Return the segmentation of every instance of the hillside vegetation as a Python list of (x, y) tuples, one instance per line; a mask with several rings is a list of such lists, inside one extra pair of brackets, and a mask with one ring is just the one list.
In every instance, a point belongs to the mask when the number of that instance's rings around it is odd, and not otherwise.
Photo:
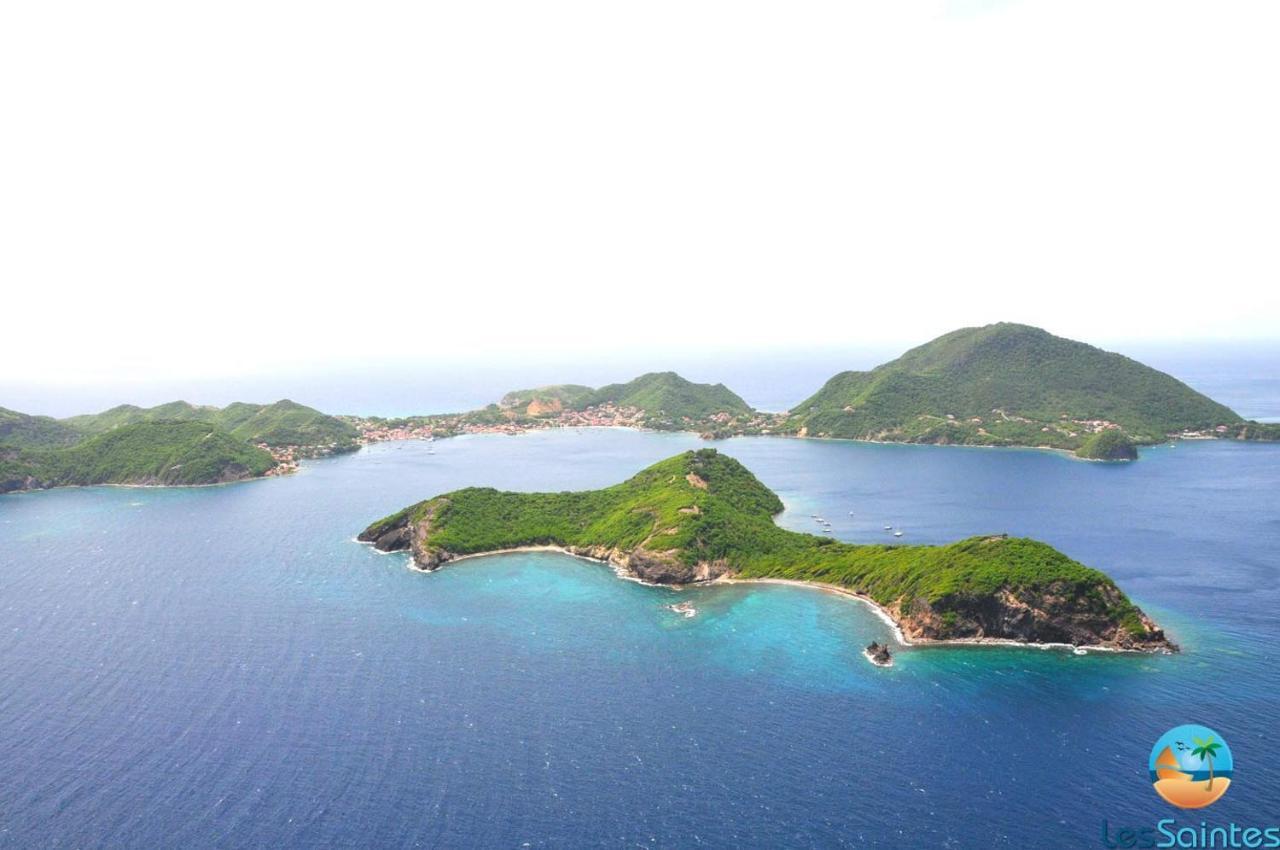
[(282, 400), (266, 406), (241, 403), (235, 403), (222, 410), (212, 422), (229, 431), (232, 435), (252, 443), (261, 443), (271, 446), (294, 446), (315, 448), (328, 447), (342, 450), (354, 448), (358, 433), (354, 427), (337, 418), (289, 400)]
[(129, 404), (122, 404), (99, 413), (78, 415), (61, 420), (66, 424), (85, 434), (98, 434), (123, 426), (144, 422), (167, 421), (201, 421), (212, 422), (219, 412), (219, 408), (210, 406), (197, 406), (184, 401), (175, 401), (149, 408), (143, 408)]
[(619, 408), (633, 408), (649, 420), (671, 424), (683, 421), (700, 422), (718, 414), (748, 415), (754, 412), (745, 401), (722, 384), (702, 384), (691, 382), (674, 372), (656, 372), (642, 375), (628, 382), (612, 384), (597, 389), (575, 384), (554, 385), (507, 393), (498, 404), (500, 408), (534, 416), (542, 416), (568, 411), (579, 411), (607, 405)]
[[(590, 396), (594, 391), (591, 387), (573, 384), (561, 384), (508, 392), (499, 402), (500, 407), (506, 409), (515, 409), (533, 416), (544, 415), (566, 409), (575, 409), (579, 407), (582, 400)], [(531, 410), (529, 405), (535, 405)]]
[(1079, 447), (1099, 420), (1119, 425), (1132, 440), (1141, 443), (1156, 442), (1169, 433), (1242, 423), (1239, 415), (1168, 375), (1123, 356), (1023, 325), (1004, 323), (950, 332), (868, 372), (844, 372), (833, 377), (819, 392), (793, 409), (786, 427), (791, 431), (824, 436), (924, 442)]
[(1229, 430), (1232, 436), (1237, 439), (1249, 441), (1280, 441), (1280, 423), (1262, 423), (1249, 421)]
[(1109, 429), (1089, 436), (1076, 451), (1076, 455), (1081, 458), (1093, 460), (1118, 461), (1134, 460), (1138, 458), (1138, 450), (1134, 443), (1120, 431), (1116, 429)]
[(291, 471), (299, 458), (357, 449), (359, 433), (351, 424), (287, 399), (268, 405), (236, 403), (220, 408), (177, 401), (150, 408), (122, 405), (103, 412), (57, 420), (0, 409), (0, 492), (78, 484), (208, 484)]
[(780, 578), (828, 583), (865, 595), (892, 613), (909, 635), (924, 638), (998, 637), (1135, 647), (1166, 647), (1164, 636), (1104, 573), (1085, 567), (1042, 542), (998, 536), (977, 537), (944, 546), (853, 545), (778, 528), (772, 517), (783, 508), (778, 498), (737, 461), (709, 449), (685, 453), (653, 465), (622, 484), (596, 491), (549, 493), (515, 493), (472, 487), (423, 501), (370, 525), (359, 537), (385, 550), (410, 549), (418, 566), (431, 570), (458, 556), (535, 545), (552, 545), (607, 559), (645, 580), (680, 583), (732, 576), (743, 578)]
[(603, 386), (579, 401), (578, 407), (598, 406), (604, 404), (638, 408), (650, 415), (660, 415), (672, 420), (686, 419), (702, 419), (718, 413), (737, 414), (748, 414), (753, 411), (744, 400), (722, 384), (700, 384), (688, 381), (674, 372), (646, 373), (628, 382)]
[(193, 421), (143, 422), (120, 426), (69, 448), (11, 456), (0, 462), (0, 490), (74, 485), (113, 484), (173, 485), (220, 483), (263, 475), (276, 463), (269, 453), (246, 443), (207, 423)]
[(64, 420), (65, 424), (85, 434), (101, 434), (122, 426), (146, 422), (171, 421), (199, 421), (215, 426), (249, 443), (261, 443), (270, 446), (295, 446), (303, 448), (328, 448), (340, 450), (354, 447), (359, 433), (348, 423), (314, 409), (286, 399), (267, 405), (238, 402), (223, 408), (193, 405), (184, 401), (177, 401), (150, 408), (122, 405), (100, 413), (77, 416)]
[(43, 449), (69, 446), (83, 439), (83, 434), (70, 426), (56, 419), (45, 416), (32, 416), (0, 407), (0, 448), (27, 449)]

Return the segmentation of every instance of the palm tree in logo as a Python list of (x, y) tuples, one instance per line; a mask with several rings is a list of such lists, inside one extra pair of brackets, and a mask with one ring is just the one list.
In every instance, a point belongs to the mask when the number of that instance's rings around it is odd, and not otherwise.
[(1198, 757), (1202, 764), (1207, 761), (1209, 766), (1209, 778), (1206, 791), (1211, 792), (1213, 788), (1214, 775), (1213, 768), (1213, 758), (1217, 755), (1217, 751), (1222, 745), (1214, 741), (1214, 736), (1210, 735), (1207, 740), (1203, 740), (1198, 737), (1192, 737), (1196, 747), (1192, 749), (1192, 755)]

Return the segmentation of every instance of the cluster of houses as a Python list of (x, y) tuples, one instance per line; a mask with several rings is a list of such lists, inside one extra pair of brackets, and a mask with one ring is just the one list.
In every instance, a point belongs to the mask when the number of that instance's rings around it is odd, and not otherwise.
[(554, 416), (535, 420), (539, 422), (545, 422), (547, 427), (640, 427), (645, 423), (646, 415), (641, 409), (627, 406), (616, 406), (610, 403), (587, 408), (583, 410), (563, 410)]
[(505, 410), (496, 416), (489, 410), (466, 413), (418, 417), (408, 420), (398, 420), (391, 423), (381, 420), (358, 420), (354, 422), (360, 433), (359, 442), (363, 444), (399, 440), (427, 440), (465, 434), (519, 434), (534, 430), (558, 427), (593, 427), (626, 426), (638, 427), (644, 424), (644, 412), (637, 408), (621, 407), (607, 404), (579, 411), (573, 410), (562, 411), (550, 416), (533, 417), (522, 415), (512, 410)]
[(496, 411), (492, 408), (468, 413), (426, 416), (403, 420), (356, 419), (351, 421), (359, 431), (361, 444), (400, 440), (427, 440), (465, 434), (517, 434), (549, 428), (619, 427), (704, 430), (709, 432), (766, 433), (773, 422), (772, 414), (756, 414), (746, 419), (723, 411), (696, 421), (685, 419), (677, 421), (664, 418), (662, 414), (650, 415), (640, 408), (607, 403), (579, 410), (560, 410), (548, 415), (529, 416), (512, 409)]
[(1226, 434), (1229, 430), (1228, 426), (1224, 425), (1219, 425), (1212, 429), (1198, 430), (1185, 430), (1176, 435), (1178, 437), (1182, 439), (1214, 439), (1219, 438)]
[(355, 423), (360, 433), (358, 440), (362, 445), (379, 442), (402, 440), (428, 440), (434, 437), (436, 428), (433, 424), (414, 421), (393, 426), (376, 420), (359, 420)]
[(297, 471), (299, 460), (297, 447), (291, 446), (270, 446), (264, 443), (258, 443), (258, 447), (268, 452), (275, 461), (275, 465), (264, 474), (268, 476), (276, 476), (290, 474)]

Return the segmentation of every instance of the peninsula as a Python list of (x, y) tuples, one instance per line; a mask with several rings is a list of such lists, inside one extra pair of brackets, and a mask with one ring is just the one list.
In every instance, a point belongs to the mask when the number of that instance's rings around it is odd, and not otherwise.
[(725, 580), (778, 580), (821, 585), (858, 596), (877, 607), (899, 627), (902, 636), (910, 642), (1001, 641), (1102, 647), (1120, 650), (1168, 652), (1178, 648), (1104, 573), (1086, 567), (1044, 543), (1000, 535), (974, 537), (944, 546), (853, 545), (779, 528), (773, 518), (784, 508), (778, 497), (737, 461), (710, 448), (680, 454), (649, 467), (622, 484), (591, 492), (519, 493), (472, 487), (427, 499), (371, 524), (357, 538), (383, 551), (409, 551), (417, 568), (432, 571), (460, 557), (530, 547), (551, 547), (607, 562), (622, 574), (653, 583), (679, 585)]

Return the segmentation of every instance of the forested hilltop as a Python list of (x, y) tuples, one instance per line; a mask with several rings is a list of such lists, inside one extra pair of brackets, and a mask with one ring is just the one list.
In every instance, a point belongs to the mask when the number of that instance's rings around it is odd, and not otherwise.
[(944, 546), (853, 545), (779, 528), (772, 519), (783, 507), (778, 498), (737, 461), (711, 449), (684, 453), (655, 464), (619, 485), (591, 492), (517, 493), (472, 487), (427, 499), (371, 524), (358, 537), (384, 551), (410, 550), (417, 567), (431, 571), (460, 556), (531, 546), (554, 546), (609, 562), (622, 571), (651, 582), (682, 584), (728, 578), (777, 578), (830, 584), (863, 595), (891, 614), (909, 638), (928, 640), (990, 638), (1151, 650), (1174, 649), (1161, 630), (1132, 603), (1107, 575), (1082, 565), (1043, 543), (997, 535), (972, 538)]
[(321, 451), (350, 449), (359, 435), (346, 421), (286, 399), (267, 405), (236, 402), (223, 408), (194, 405), (184, 401), (177, 401), (150, 408), (141, 408), (131, 405), (121, 405), (100, 413), (72, 417), (60, 421), (72, 429), (85, 434), (99, 434), (122, 426), (144, 422), (167, 421), (196, 421), (208, 423), (244, 441), (271, 446), (290, 446)]
[(1118, 429), (1132, 443), (1151, 444), (1173, 435), (1264, 439), (1275, 434), (1272, 427), (1245, 422), (1237, 413), (1168, 375), (1124, 356), (1023, 325), (1002, 323), (948, 333), (872, 370), (843, 372), (830, 379), (820, 391), (791, 410), (782, 430), (799, 435), (907, 442), (1039, 446), (1080, 450), (1093, 434)]
[(0, 409), (0, 492), (61, 486), (98, 484), (183, 485), (219, 483), (293, 471), (299, 458), (357, 449), (359, 433), (347, 423), (295, 402), (285, 400), (268, 405), (237, 403), (222, 408), (193, 405), (180, 401), (149, 408), (122, 405), (99, 414), (77, 416), (61, 420)]

